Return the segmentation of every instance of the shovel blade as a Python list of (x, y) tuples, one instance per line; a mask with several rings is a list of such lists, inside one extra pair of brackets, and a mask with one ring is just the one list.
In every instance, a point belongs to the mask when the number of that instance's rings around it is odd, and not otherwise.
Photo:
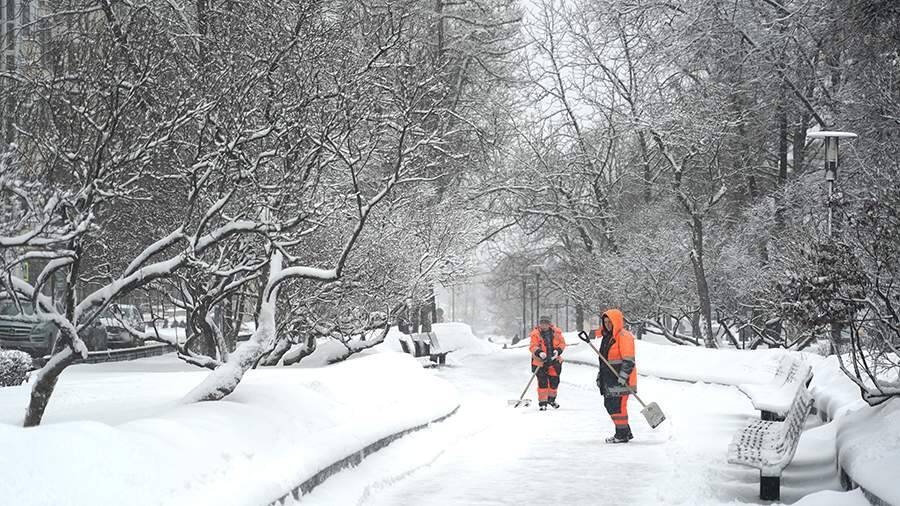
[(647, 421), (651, 428), (657, 428), (666, 418), (659, 405), (655, 402), (651, 402), (644, 407), (641, 412)]
[(508, 400), (508, 404), (513, 407), (529, 407), (531, 404), (531, 399), (527, 398), (526, 399), (522, 399)]

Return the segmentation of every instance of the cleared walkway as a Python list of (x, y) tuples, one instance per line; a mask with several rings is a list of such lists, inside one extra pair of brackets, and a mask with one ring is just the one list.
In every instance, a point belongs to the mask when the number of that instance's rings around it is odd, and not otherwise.
[[(557, 411), (539, 412), (536, 407), (511, 409), (505, 400), (516, 397), (529, 377), (527, 352), (507, 350), (467, 359), (466, 364), (434, 372), (457, 386), (464, 400), (460, 411), (453, 419), (401, 440), (368, 459), (359, 467), (340, 474), (303, 499), (301, 504), (428, 505), (626, 504), (633, 505), (672, 504), (719, 504), (735, 502), (758, 502), (758, 477), (754, 471), (725, 463), (727, 445), (734, 432), (749, 418), (758, 416), (744, 396), (735, 387), (667, 381), (644, 377), (638, 381), (642, 396), (659, 402), (669, 418), (659, 429), (651, 430), (640, 414), (640, 405), (633, 398), (629, 408), (636, 439), (627, 445), (607, 445), (602, 440), (614, 431), (593, 382), (597, 369), (582, 365), (565, 364)], [(829, 459), (798, 462), (795, 476), (828, 473)], [(809, 491), (792, 487), (790, 472), (785, 476), (784, 500), (790, 501)]]

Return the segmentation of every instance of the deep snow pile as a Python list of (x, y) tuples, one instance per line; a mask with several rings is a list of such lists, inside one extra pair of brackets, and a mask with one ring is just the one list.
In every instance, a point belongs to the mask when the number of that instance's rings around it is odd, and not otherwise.
[[(129, 364), (136, 371), (119, 364), (74, 366), (64, 373), (43, 426), (26, 430), (14, 425), (23, 412), (28, 387), (0, 388), (0, 405), (3, 411), (0, 426), (0, 504), (21, 505), (71, 504), (262, 505), (276, 499), (322, 468), (390, 434), (428, 422), (453, 410), (459, 402), (454, 387), (424, 370), (412, 357), (391, 353), (381, 353), (322, 369), (272, 368), (250, 371), (232, 396), (223, 401), (192, 404), (180, 404), (181, 397), (207, 375), (203, 372), (171, 371), (167, 362), (150, 359)], [(141, 366), (151, 371), (155, 362), (164, 362), (161, 372), (140, 372)]]
[(837, 436), (838, 457), (841, 466), (856, 483), (889, 504), (900, 504), (900, 485), (897, 480), (900, 476), (900, 399), (895, 398), (877, 407), (866, 406), (845, 415), (839, 421)]
[(838, 356), (829, 356), (822, 360), (813, 370), (813, 379), (810, 385), (810, 390), (816, 399), (816, 406), (824, 420), (832, 420), (840, 417), (848, 412), (856, 410), (868, 405), (862, 398), (859, 387), (848, 378), (840, 368)]
[(827, 490), (808, 495), (793, 504), (793, 506), (871, 506), (871, 504), (865, 497), (861, 490), (855, 489), (847, 492), (833, 491)]

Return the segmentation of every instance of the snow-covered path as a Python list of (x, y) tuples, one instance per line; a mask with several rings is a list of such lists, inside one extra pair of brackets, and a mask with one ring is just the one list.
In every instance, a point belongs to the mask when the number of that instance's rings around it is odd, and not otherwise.
[[(641, 407), (633, 398), (629, 408), (636, 439), (627, 445), (607, 445), (601, 441), (612, 432), (612, 425), (603, 409), (602, 400), (593, 384), (595, 368), (570, 363), (564, 366), (559, 399), (562, 409), (549, 412), (507, 407), (506, 399), (517, 397), (529, 376), (527, 355), (511, 350), (471, 358), (463, 365), (434, 372), (459, 388), (463, 404), (455, 417), (404, 439), (368, 458), (360, 467), (336, 475), (302, 500), (302, 504), (429, 505), (467, 504), (472, 505), (530, 504), (720, 504), (734, 501), (757, 502), (758, 473), (725, 463), (726, 447), (735, 431), (750, 417), (757, 416), (744, 396), (733, 387), (668, 381), (642, 377), (638, 383), (643, 398), (658, 401), (670, 418), (656, 430), (650, 429), (639, 412)], [(797, 464), (800, 475), (827, 473), (830, 459), (824, 456)], [(809, 490), (792, 490), (790, 476), (785, 476), (784, 500), (794, 500)]]

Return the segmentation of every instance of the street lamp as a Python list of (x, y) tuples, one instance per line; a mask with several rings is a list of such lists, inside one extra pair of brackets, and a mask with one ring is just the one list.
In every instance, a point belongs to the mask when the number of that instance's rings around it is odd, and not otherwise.
[[(834, 189), (839, 163), (839, 142), (840, 138), (851, 139), (857, 138), (857, 134), (851, 132), (835, 131), (818, 131), (807, 134), (808, 137), (816, 139), (824, 139), (825, 143), (825, 176), (827, 184), (828, 200), (828, 210), (827, 233), (829, 238), (833, 237), (834, 221), (834, 208), (833, 197)], [(832, 341), (831, 345), (832, 353), (837, 353), (839, 348), (842, 329), (841, 323), (837, 321), (831, 321), (831, 335)]]
[(829, 237), (833, 237), (833, 204), (832, 202), (836, 177), (839, 163), (839, 140), (842, 138), (850, 139), (857, 138), (857, 134), (851, 132), (835, 131), (818, 131), (807, 134), (808, 137), (816, 139), (824, 139), (825, 143), (825, 176), (828, 187), (828, 212), (827, 233)]

